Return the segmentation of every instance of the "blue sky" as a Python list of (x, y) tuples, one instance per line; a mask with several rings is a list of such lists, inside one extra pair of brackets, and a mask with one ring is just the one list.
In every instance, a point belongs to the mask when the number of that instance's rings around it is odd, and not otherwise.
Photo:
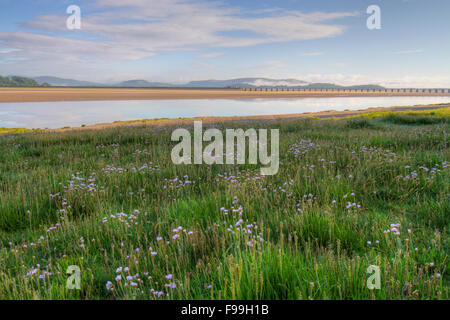
[[(48, 75), (92, 81), (112, 82), (130, 79), (145, 79), (150, 81), (181, 82), (204, 79), (222, 79), (238, 77), (294, 78), (312, 82), (332, 82), (340, 84), (374, 83), (394, 87), (450, 87), (450, 1), (446, 0), (271, 0), (208, 1), (200, 0), (58, 0), (2, 0), (0, 4), (0, 75), (18, 74), (26, 76)], [(81, 8), (81, 30), (67, 30), (67, 7), (74, 4)], [(381, 30), (369, 30), (366, 25), (368, 6), (374, 4), (381, 8)]]

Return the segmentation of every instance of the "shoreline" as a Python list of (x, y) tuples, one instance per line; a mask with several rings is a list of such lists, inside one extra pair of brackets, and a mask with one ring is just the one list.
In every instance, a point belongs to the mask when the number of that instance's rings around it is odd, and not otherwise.
[(43, 88), (0, 87), (0, 103), (41, 102), (84, 101), (138, 100), (172, 100), (195, 99), (224, 99), (269, 98), (307, 98), (330, 97), (382, 97), (405, 96), (450, 96), (449, 92), (439, 92), (383, 91), (353, 91), (331, 90), (326, 91), (316, 90), (276, 91), (252, 91), (236, 89), (189, 89), (169, 88), (165, 89), (143, 88), (58, 88), (51, 87)]
[(180, 126), (192, 124), (195, 121), (201, 121), (205, 124), (212, 124), (230, 122), (272, 121), (285, 121), (312, 118), (327, 120), (325, 119), (343, 118), (379, 112), (415, 111), (436, 110), (446, 108), (450, 108), (450, 103), (448, 104), (418, 105), (412, 106), (386, 107), (378, 107), (356, 110), (340, 111), (332, 110), (316, 112), (312, 112), (288, 114), (268, 115), (244, 116), (217, 117), (213, 116), (207, 117), (178, 118), (156, 119), (144, 119), (117, 121), (110, 123), (102, 123), (87, 125), (84, 127), (76, 127), (52, 129), (44, 129), (47, 131), (55, 132), (73, 130), (97, 130), (125, 126), (155, 126), (159, 127), (172, 126)]

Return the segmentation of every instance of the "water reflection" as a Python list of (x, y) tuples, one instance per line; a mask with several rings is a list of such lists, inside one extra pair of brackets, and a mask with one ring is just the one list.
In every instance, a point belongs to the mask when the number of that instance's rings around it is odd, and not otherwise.
[(119, 120), (128, 120), (162, 118), (194, 117), (199, 116), (235, 116), (285, 114), (334, 110), (338, 111), (363, 109), (371, 107), (409, 106), (424, 104), (450, 103), (450, 97), (413, 97), (348, 97), (269, 99), (235, 99), (231, 100), (225, 99), (203, 100), (155, 100), (133, 101), (96, 101), (62, 102), (5, 103), (0, 103), (0, 127), (53, 128), (58, 128), (66, 126), (77, 126), (111, 122)]

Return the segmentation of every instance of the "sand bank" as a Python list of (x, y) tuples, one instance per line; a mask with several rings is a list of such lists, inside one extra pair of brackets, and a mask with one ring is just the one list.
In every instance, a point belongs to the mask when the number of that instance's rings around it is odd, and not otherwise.
[(238, 89), (169, 89), (135, 88), (0, 88), (0, 102), (35, 102), (58, 101), (87, 101), (110, 100), (159, 100), (182, 99), (227, 99), (250, 98), (285, 98), (318, 97), (357, 97), (361, 96), (365, 97), (384, 96), (450, 96), (450, 93), (438, 92), (416, 92), (366, 91), (343, 91), (331, 90), (325, 91), (315, 90), (301, 91), (303, 90), (289, 91), (246, 91)]

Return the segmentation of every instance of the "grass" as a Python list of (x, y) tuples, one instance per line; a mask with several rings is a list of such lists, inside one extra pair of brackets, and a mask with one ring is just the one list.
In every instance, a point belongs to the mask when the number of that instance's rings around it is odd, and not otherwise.
[[(449, 211), (449, 131), (448, 110), (379, 114), (347, 119), (321, 120), (310, 119), (217, 124), (217, 127), (257, 127), (280, 128), (280, 170), (277, 175), (261, 177), (257, 166), (198, 165), (174, 166), (170, 159), (170, 134), (175, 127), (156, 127), (145, 123), (99, 130), (31, 131), (9, 131), (0, 136), (0, 299), (448, 299)], [(66, 286), (68, 265), (78, 265), (81, 271), (81, 290), (69, 290)], [(367, 290), (367, 267), (377, 264), (381, 271), (381, 289)]]
[(22, 128), (0, 128), (0, 134), (11, 133), (21, 133), (33, 131), (28, 129)]
[(432, 118), (437, 117), (442, 117), (446, 118), (450, 117), (450, 107), (441, 107), (437, 109), (414, 110), (402, 111), (381, 111), (364, 113), (356, 115), (345, 117), (348, 118), (363, 118), (370, 119), (388, 116), (416, 116), (419, 118), (423, 116), (427, 116)]
[(349, 119), (346, 123), (347, 128), (354, 129), (360, 129), (369, 128), (373, 128), (374, 126), (369, 120), (365, 119), (361, 119), (357, 118), (359, 119)]

